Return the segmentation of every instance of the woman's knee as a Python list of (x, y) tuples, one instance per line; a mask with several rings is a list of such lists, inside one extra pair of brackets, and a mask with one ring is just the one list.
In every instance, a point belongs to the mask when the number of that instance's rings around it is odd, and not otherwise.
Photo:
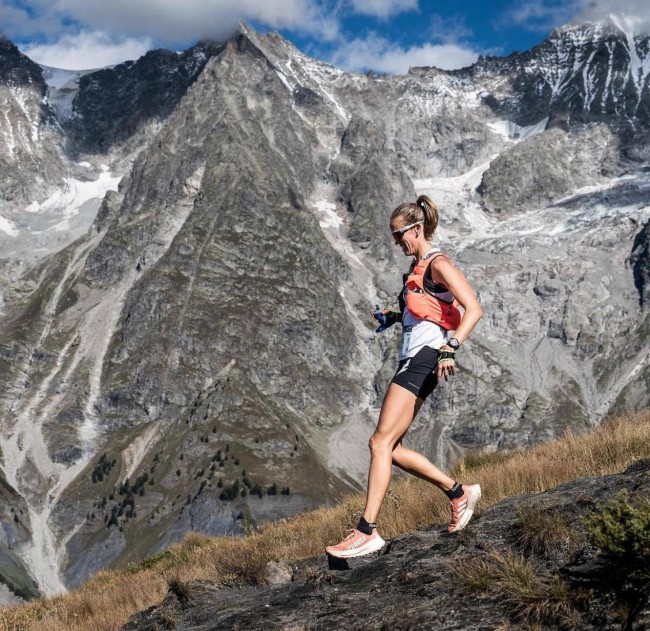
[(392, 451), (395, 441), (391, 436), (375, 432), (369, 439), (369, 448), (372, 455), (379, 453), (386, 451)]

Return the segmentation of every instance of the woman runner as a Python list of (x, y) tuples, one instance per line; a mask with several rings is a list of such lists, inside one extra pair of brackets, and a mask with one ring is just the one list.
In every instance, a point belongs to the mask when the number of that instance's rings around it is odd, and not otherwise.
[[(403, 329), (398, 368), (385, 395), (377, 427), (369, 442), (371, 457), (365, 510), (358, 524), (342, 542), (326, 548), (328, 555), (340, 558), (352, 558), (380, 550), (384, 543), (377, 530), (377, 520), (382, 503), (390, 483), (393, 464), (407, 472), (428, 481), (442, 490), (450, 498), (452, 516), (447, 531), (459, 531), (467, 525), (481, 496), (480, 486), (460, 484), (441, 471), (422, 455), (403, 446), (402, 440), (422, 405), (442, 377), (446, 381), (454, 375), (455, 353), (471, 332), (483, 314), (475, 293), (463, 275), (452, 263), (449, 258), (430, 244), (438, 224), (438, 209), (428, 196), (420, 196), (415, 203), (405, 203), (396, 208), (391, 215), (390, 228), (396, 244), (400, 246), (405, 256), (414, 257), (409, 271), (404, 277), (404, 286), (399, 297), (400, 313), (384, 310), (373, 315), (382, 323), (377, 332), (401, 320)], [(463, 308), (464, 314), (458, 308), (458, 304)]]

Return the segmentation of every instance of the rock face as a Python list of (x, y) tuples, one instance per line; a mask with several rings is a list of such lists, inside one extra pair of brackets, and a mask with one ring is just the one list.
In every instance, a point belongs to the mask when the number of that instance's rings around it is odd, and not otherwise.
[[(44, 230), (32, 230), (32, 213), (13, 207), (25, 231), (53, 235), (25, 265), (30, 236), (3, 261), (0, 356), (3, 469), (8, 483), (29, 507), (34, 543), (16, 545), (17, 553), (33, 570), (40, 589), (49, 593), (74, 585), (108, 564), (118, 565), (154, 552), (195, 530), (209, 534), (242, 532), (250, 524), (336, 500), (345, 491), (361, 487), (367, 468), (367, 441), (392, 372), (398, 335), (394, 329), (376, 337), (367, 310), (378, 302), (393, 307), (406, 260), (397, 255), (386, 224), (392, 207), (421, 193), (431, 194), (442, 210), (438, 239), (477, 289), (486, 315), (459, 357), (460, 377), (433, 394), (406, 439), (443, 467), (464, 450), (520, 447), (596, 423), (615, 410), (648, 405), (647, 225), (650, 220), (645, 64), (649, 38), (630, 36), (622, 23), (563, 28), (536, 49), (504, 59), (484, 59), (470, 69), (452, 72), (421, 68), (400, 77), (349, 75), (305, 56), (276, 34), (260, 36), (245, 27), (224, 45), (201, 45), (181, 55), (157, 50), (134, 62), (77, 77), (72, 104), (45, 88), (38, 71), (7, 43), (12, 67), (4, 93), (15, 99), (17, 77), (27, 82), (44, 113), (36, 130), (53, 129), (54, 168), (66, 173), (63, 189), (84, 191), (68, 204), (41, 203), (41, 213), (67, 213)], [(74, 115), (49, 122), (69, 106)], [(26, 188), (25, 203), (39, 200)]]
[(366, 557), (328, 564), (325, 556), (293, 564), (293, 582), (280, 587), (223, 588), (205, 581), (184, 584), (183, 599), (171, 589), (164, 603), (133, 616), (122, 631), (154, 631), (173, 620), (176, 628), (204, 631), (215, 629), (388, 629), (439, 629), (479, 630), (535, 623), (550, 629), (645, 629), (648, 618), (649, 581), (634, 576), (633, 563), (623, 567), (589, 543), (584, 520), (632, 488), (640, 497), (650, 494), (650, 461), (640, 461), (623, 474), (577, 480), (541, 494), (514, 497), (497, 504), (473, 519), (469, 527), (459, 534), (442, 533), (436, 528), (393, 539), (380, 553)]
[(642, 307), (648, 300), (650, 288), (650, 222), (647, 222), (643, 228), (636, 236), (634, 240), (632, 253), (630, 257), (630, 261), (634, 274), (635, 285), (639, 293), (639, 301)]
[(65, 168), (60, 149), (61, 137), (55, 117), (46, 100), (47, 88), (41, 68), (20, 52), (15, 45), (0, 35), (0, 105), (4, 114), (0, 123), (0, 215), (10, 220), (19, 219), (12, 210), (16, 204), (42, 198), (44, 188), (63, 175)]
[(141, 131), (147, 123), (161, 123), (172, 113), (187, 90), (200, 73), (209, 57), (218, 53), (219, 48), (203, 43), (180, 54), (164, 50), (150, 51), (137, 61), (131, 61), (85, 75), (79, 79), (79, 89), (74, 101), (75, 116), (65, 121), (65, 129), (73, 152), (78, 155), (89, 154), (107, 154), (114, 146), (123, 144)]
[[(25, 502), (0, 474), (0, 517), (3, 527), (0, 533), (0, 580), (17, 599), (27, 600), (39, 596), (39, 587), (17, 553), (17, 549), (29, 542), (32, 535), (29, 525), (29, 509)], [(10, 596), (9, 601), (14, 601)]]

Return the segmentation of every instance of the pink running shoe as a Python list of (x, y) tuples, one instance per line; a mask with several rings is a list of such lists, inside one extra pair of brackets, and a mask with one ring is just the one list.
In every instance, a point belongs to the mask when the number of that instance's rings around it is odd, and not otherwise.
[(385, 541), (381, 537), (375, 528), (370, 536), (355, 529), (349, 531), (347, 536), (338, 544), (326, 547), (326, 552), (331, 556), (344, 559), (362, 556), (378, 551), (385, 545)]
[(450, 501), (452, 514), (451, 521), (447, 529), (449, 533), (462, 530), (467, 524), (472, 516), (476, 505), (481, 497), (481, 492), (480, 485), (476, 484), (474, 485), (461, 485), (464, 492), (460, 498), (453, 499)]

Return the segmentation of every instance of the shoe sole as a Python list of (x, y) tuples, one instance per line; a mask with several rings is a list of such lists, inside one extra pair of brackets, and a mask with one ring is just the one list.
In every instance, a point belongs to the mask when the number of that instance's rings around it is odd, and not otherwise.
[(449, 532), (456, 532), (462, 530), (469, 522), (473, 515), (474, 509), (481, 497), (481, 492), (480, 485), (472, 485), (470, 492), (470, 497), (468, 501), (467, 507), (465, 512), (460, 520), (458, 526)]
[(385, 545), (385, 541), (379, 535), (368, 544), (352, 550), (332, 550), (326, 549), (327, 554), (333, 557), (343, 559), (359, 557), (378, 551)]

